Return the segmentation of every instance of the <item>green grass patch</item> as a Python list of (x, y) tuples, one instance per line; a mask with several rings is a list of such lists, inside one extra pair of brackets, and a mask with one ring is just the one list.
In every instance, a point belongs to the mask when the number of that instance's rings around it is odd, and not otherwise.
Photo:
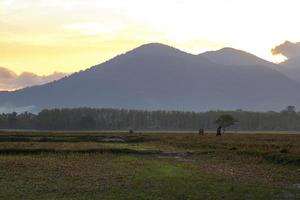
[(300, 161), (300, 135), (268, 134), (227, 134), (221, 137), (208, 134), (200, 137), (196, 134), (188, 133), (145, 133), (137, 134), (98, 132), (45, 132), (41, 133), (3, 132), (0, 136), (0, 199), (35, 199), (48, 200), (52, 199), (71, 200), (95, 199), (114, 200), (118, 199), (131, 200), (158, 200), (162, 199), (179, 200), (220, 199), (300, 199), (299, 189), (300, 177), (299, 171)]

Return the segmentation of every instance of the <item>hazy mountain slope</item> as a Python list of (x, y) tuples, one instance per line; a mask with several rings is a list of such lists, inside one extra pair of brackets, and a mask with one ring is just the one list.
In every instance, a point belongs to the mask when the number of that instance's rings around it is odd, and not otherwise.
[(291, 58), (284, 62), (279, 64), (280, 68), (279, 66), (278, 71), (282, 72), (283, 73), (290, 78), (300, 83), (300, 56), (298, 57)]
[(284, 62), (279, 64), (272, 63), (258, 57), (249, 53), (239, 50), (231, 48), (224, 48), (219, 50), (206, 52), (200, 55), (205, 57), (214, 62), (219, 64), (230, 65), (240, 65), (238, 66), (253, 65), (266, 66), (276, 70), (280, 72), (289, 78), (296, 81), (300, 84), (300, 57), (297, 57), (291, 58)]
[(241, 109), (262, 110), (281, 109), (287, 105), (300, 105), (300, 85), (275, 70), (262, 66), (226, 66), (212, 62), (204, 56), (195, 56), (162, 44), (150, 44), (144, 45), (104, 63), (54, 82), (9, 93), (0, 93), (0, 105), (7, 103), (17, 106), (36, 106), (40, 108), (89, 106), (98, 107), (130, 108), (141, 109), (194, 110), (196, 111), (214, 109)]
[(205, 57), (214, 62), (218, 64), (227, 65), (238, 65), (242, 66), (247, 65), (247, 66), (252, 65), (263, 66), (274, 67), (276, 68), (275, 64), (267, 61), (256, 56), (252, 54), (248, 53), (244, 51), (226, 47), (226, 48), (221, 49), (216, 51), (209, 51), (204, 53), (200, 55)]

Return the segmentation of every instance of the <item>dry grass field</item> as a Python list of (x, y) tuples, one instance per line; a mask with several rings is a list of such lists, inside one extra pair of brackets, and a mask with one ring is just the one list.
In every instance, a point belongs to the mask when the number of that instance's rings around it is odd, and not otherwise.
[(138, 132), (130, 134), (126, 132), (45, 132), (1, 131), (0, 136), (0, 199), (39, 199), (44, 200), (57, 199), (66, 200), (101, 199), (156, 200), (160, 199), (181, 200), (214, 199), (300, 199), (300, 134), (278, 133), (227, 133), (221, 137), (216, 137), (212, 132), (200, 137), (197, 133), (163, 132)]

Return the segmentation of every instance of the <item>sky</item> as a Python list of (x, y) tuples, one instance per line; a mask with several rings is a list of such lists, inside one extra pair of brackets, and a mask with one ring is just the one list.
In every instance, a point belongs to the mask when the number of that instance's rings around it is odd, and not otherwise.
[(273, 62), (281, 62), (284, 58), (282, 54), (272, 55), (271, 49), (287, 40), (294, 42), (300, 41), (299, 11), (300, 5), (300, 0), (150, 0), (63, 0), (0, 0), (0, 66), (19, 76), (23, 73), (29, 72), (41, 77), (47, 76), (54, 73), (70, 73), (81, 70), (102, 62), (145, 43), (156, 42), (167, 44), (188, 52), (196, 54), (209, 50), (215, 50), (225, 47), (232, 47), (246, 51)]

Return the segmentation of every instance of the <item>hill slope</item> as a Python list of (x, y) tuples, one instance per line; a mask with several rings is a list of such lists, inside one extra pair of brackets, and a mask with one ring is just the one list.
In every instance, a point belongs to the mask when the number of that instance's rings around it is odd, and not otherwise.
[(29, 106), (35, 106), (39, 108), (70, 107), (86, 106), (141, 109), (188, 110), (200, 111), (214, 109), (233, 109), (268, 110), (278, 110), (288, 105), (300, 105), (299, 84), (289, 79), (277, 71), (265, 66), (256, 65), (250, 66), (224, 65), (210, 61), (206, 56), (198, 56), (189, 54), (168, 46), (154, 43), (141, 46), (122, 55), (116, 57), (104, 63), (62, 79), (45, 85), (27, 88), (13, 92), (0, 93), (0, 105), (13, 105), (18, 107)]
[(298, 57), (291, 58), (286, 61), (282, 63), (280, 63), (280, 68), (279, 66), (278, 71), (282, 72), (284, 74), (290, 78), (300, 83), (300, 56)]
[(246, 66), (253, 65), (266, 66), (271, 67), (275, 67), (276, 69), (276, 64), (267, 61), (249, 53), (241, 50), (239, 50), (232, 48), (227, 47), (216, 51), (209, 51), (199, 55), (203, 56), (216, 63), (224, 65), (236, 65), (243, 66), (248, 65)]
[(237, 65), (241, 66), (250, 65), (255, 65), (266, 66), (270, 68), (274, 69), (280, 72), (289, 78), (296, 81), (300, 84), (300, 57), (297, 57), (291, 58), (284, 62), (279, 64), (275, 64), (267, 61), (249, 53), (239, 50), (231, 48), (225, 48), (215, 51), (209, 51), (199, 55), (203, 56), (214, 62), (219, 64), (230, 65)]

